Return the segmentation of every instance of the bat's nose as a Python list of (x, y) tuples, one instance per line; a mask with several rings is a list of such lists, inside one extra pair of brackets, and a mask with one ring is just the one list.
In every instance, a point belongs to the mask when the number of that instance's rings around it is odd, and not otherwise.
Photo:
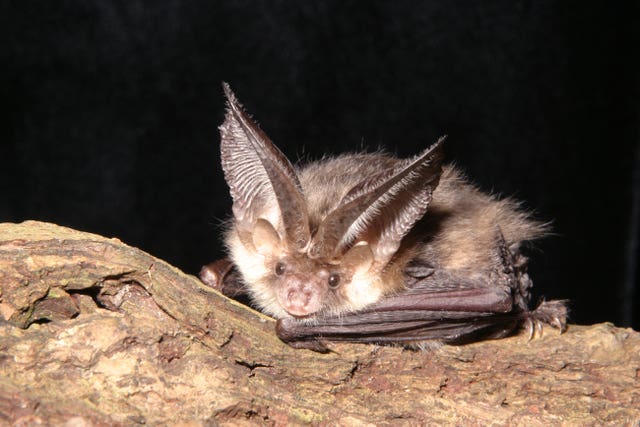
[(293, 290), (293, 289), (288, 292), (286, 297), (285, 308), (287, 312), (294, 316), (299, 317), (307, 316), (313, 312), (311, 309), (310, 304), (312, 298), (311, 292), (303, 290)]
[(295, 317), (304, 317), (312, 314), (320, 310), (322, 303), (322, 296), (320, 290), (314, 288), (314, 287), (307, 284), (296, 286), (292, 286), (287, 289), (284, 294), (284, 300), (282, 303), (283, 308), (290, 314)]

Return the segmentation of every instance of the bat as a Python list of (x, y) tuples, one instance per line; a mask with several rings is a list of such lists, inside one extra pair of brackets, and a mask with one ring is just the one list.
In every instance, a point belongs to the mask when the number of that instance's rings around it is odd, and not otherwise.
[(233, 200), (233, 217), (223, 236), (229, 258), (203, 267), (200, 276), (204, 281), (234, 297), (246, 295), (254, 306), (277, 319), (276, 334), (291, 346), (324, 351), (326, 341), (340, 341), (397, 344), (420, 347), (432, 343), (460, 343), (507, 336), (521, 326), (527, 326), (532, 336), (544, 322), (564, 331), (567, 312), (565, 301), (542, 301), (533, 310), (529, 307), (532, 282), (527, 273), (527, 259), (523, 253), (523, 244), (546, 234), (547, 225), (534, 220), (511, 199), (492, 196), (479, 191), (454, 167), (443, 164), (443, 137), (412, 158), (402, 159), (381, 152), (345, 154), (295, 167), (251, 118), (226, 83), (222, 83), (228, 104), (224, 122), (220, 127), (222, 168)]

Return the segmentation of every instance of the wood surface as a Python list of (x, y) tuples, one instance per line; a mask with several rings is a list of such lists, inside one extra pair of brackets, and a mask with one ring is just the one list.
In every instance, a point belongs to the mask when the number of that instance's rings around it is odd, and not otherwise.
[(606, 324), (587, 326), (571, 325), (563, 335), (549, 327), (531, 341), (523, 334), (499, 340), (420, 351), (356, 344), (331, 344), (328, 355), (290, 348), (275, 337), (273, 320), (217, 293), (199, 280), (146, 253), (119, 241), (46, 223), (29, 221), (20, 224), (0, 223), (0, 425), (66, 425), (70, 426), (131, 425), (460, 425), (640, 425), (640, 333)]

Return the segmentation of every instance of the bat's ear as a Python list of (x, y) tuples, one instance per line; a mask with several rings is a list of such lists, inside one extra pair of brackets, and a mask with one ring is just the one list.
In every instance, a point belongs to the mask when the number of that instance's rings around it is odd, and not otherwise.
[(245, 111), (228, 84), (222, 83), (227, 100), (227, 111), (224, 122), (220, 127), (221, 135), (221, 156), (224, 173), (233, 201), (233, 212), (237, 229), (244, 244), (253, 244), (257, 238), (253, 236), (254, 230), (261, 235), (273, 235), (264, 224), (258, 225), (260, 217), (268, 222), (276, 237), (281, 236), (292, 249), (300, 250), (306, 246), (310, 238), (306, 205), (298, 178), (290, 162)]
[(337, 208), (324, 219), (314, 237), (313, 249), (326, 256), (339, 257), (343, 254), (356, 242), (365, 242), (370, 245), (376, 264), (385, 265), (397, 250), (402, 239), (425, 213), (433, 191), (437, 186), (441, 174), (443, 154), (442, 149), (444, 136), (434, 144), (415, 158), (406, 161), (396, 168), (386, 171), (362, 181), (346, 194)]

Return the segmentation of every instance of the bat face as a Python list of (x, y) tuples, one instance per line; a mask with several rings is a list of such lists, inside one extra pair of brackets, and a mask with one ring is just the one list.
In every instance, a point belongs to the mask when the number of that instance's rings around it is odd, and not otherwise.
[(293, 166), (245, 112), (228, 86), (224, 85), (228, 103), (227, 114), (221, 128), (221, 150), (222, 164), (233, 201), (234, 222), (225, 236), (229, 254), (242, 276), (249, 295), (262, 310), (278, 318), (290, 317), (305, 318), (316, 315), (336, 315), (357, 310), (378, 301), (381, 297), (402, 287), (403, 275), (395, 260), (404, 237), (425, 213), (441, 172), (441, 140), (414, 158), (403, 160), (383, 156), (357, 157), (335, 159), (298, 171)]
[(376, 276), (371, 266), (371, 253), (368, 247), (362, 244), (354, 247), (343, 257), (339, 260), (311, 257), (308, 250), (295, 250), (279, 237), (269, 222), (261, 220), (257, 224), (252, 235), (253, 241), (245, 244), (237, 237), (236, 230), (230, 230), (227, 240), (233, 260), (240, 270), (252, 299), (266, 312), (278, 318), (289, 317), (305, 318), (315, 314), (336, 314), (357, 309), (376, 301), (382, 294), (381, 284), (370, 278)]

